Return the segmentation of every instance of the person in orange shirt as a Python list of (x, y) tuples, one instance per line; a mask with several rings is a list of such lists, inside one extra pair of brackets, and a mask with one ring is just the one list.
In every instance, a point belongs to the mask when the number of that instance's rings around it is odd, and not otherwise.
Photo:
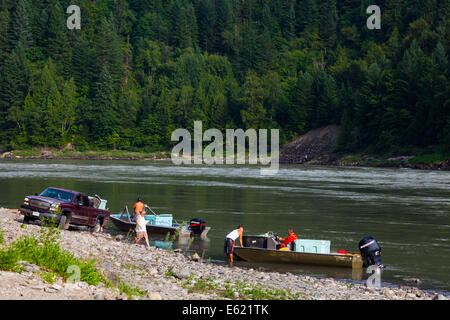
[(299, 238), (295, 235), (293, 227), (292, 229), (291, 227), (289, 230), (288, 228), (288, 237), (284, 238), (280, 237), (278, 237), (278, 240), (282, 242), (280, 249), (281, 248), (290, 248), (288, 249), (293, 250), (294, 244), (294, 240), (296, 240)]
[(143, 210), (145, 206), (145, 205), (142, 201), (140, 197), (137, 200), (137, 201), (133, 206), (135, 217), (137, 217)]

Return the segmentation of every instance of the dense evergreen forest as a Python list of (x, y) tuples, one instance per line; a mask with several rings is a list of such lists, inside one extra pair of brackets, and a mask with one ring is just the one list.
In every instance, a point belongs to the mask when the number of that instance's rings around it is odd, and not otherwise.
[[(0, 0), (0, 145), (3, 150), (22, 149), (34, 146), (61, 147), (70, 142), (79, 150), (96, 150), (115, 149), (135, 151), (170, 150), (174, 143), (170, 141), (171, 132), (179, 127), (193, 130), (193, 120), (203, 120), (203, 129), (248, 128), (280, 128), (281, 144), (311, 129), (330, 124), (341, 124), (339, 150), (346, 152), (362, 151), (375, 153), (416, 150), (431, 152), (450, 152), (450, 73), (448, 57), (450, 42), (450, 2), (446, 0), (139, 0)], [(68, 5), (78, 5), (81, 9), (81, 30), (69, 30), (66, 25)], [(381, 29), (369, 30), (366, 23), (370, 15), (365, 11), (371, 4), (381, 7)]]

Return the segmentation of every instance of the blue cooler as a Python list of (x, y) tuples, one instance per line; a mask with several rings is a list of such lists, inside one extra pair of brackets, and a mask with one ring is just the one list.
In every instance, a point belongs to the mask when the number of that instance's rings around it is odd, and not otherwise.
[(154, 215), (146, 215), (144, 216), (145, 220), (149, 221), (149, 223), (147, 224), (154, 225), (156, 221), (156, 216)]
[(311, 253), (328, 254), (330, 253), (330, 243), (332, 243), (328, 240), (321, 240), (303, 239), (299, 239), (294, 241), (294, 251), (299, 252)]
[(156, 225), (167, 226), (172, 226), (173, 217), (172, 214), (159, 214), (161, 215), (156, 215), (155, 222), (154, 224)]

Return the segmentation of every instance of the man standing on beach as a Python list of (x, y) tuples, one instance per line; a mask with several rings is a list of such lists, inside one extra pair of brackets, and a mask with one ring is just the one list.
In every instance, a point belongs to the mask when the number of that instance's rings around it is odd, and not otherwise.
[(136, 228), (137, 238), (135, 242), (137, 244), (139, 243), (142, 238), (144, 238), (148, 249), (150, 249), (150, 248), (147, 231), (146, 230), (146, 225), (148, 222), (145, 218), (145, 212), (141, 210), (140, 214), (137, 216), (136, 221)]
[(224, 246), (224, 250), (227, 257), (228, 264), (230, 268), (233, 267), (233, 253), (235, 240), (239, 237), (241, 247), (243, 247), (243, 242), (242, 238), (243, 232), (244, 229), (242, 225), (239, 225), (238, 228), (230, 232), (226, 237)]

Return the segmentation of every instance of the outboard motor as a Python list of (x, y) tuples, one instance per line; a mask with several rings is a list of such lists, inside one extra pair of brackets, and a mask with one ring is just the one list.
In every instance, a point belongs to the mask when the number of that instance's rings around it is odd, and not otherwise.
[(204, 219), (200, 218), (195, 218), (191, 219), (189, 224), (189, 228), (194, 235), (201, 235), (203, 231), (204, 231), (206, 227), (206, 223)]
[(363, 237), (359, 243), (359, 248), (363, 261), (363, 266), (366, 267), (373, 265), (375, 265), (380, 268), (384, 268), (381, 259), (381, 248), (375, 238), (371, 236)]

